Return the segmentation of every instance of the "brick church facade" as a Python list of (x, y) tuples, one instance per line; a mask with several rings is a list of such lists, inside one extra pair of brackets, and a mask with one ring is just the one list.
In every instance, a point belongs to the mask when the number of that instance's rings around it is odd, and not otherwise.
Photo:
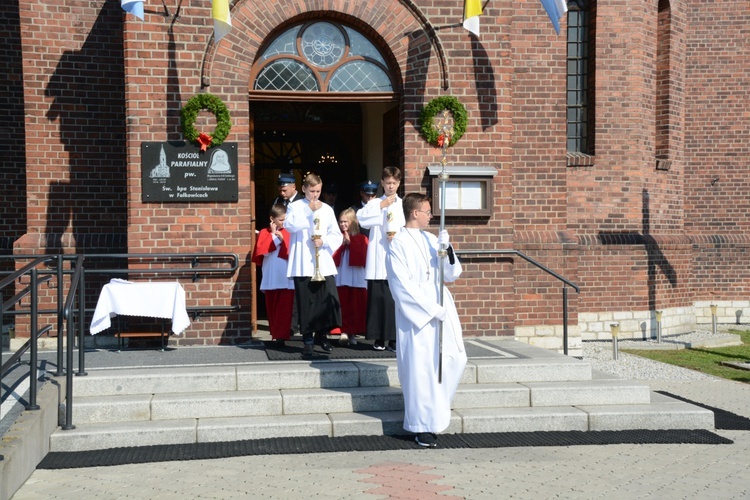
[[(720, 323), (747, 323), (750, 312), (750, 199), (743, 190), (749, 186), (750, 124), (750, 4), (745, 0), (702, 2), (691, 0), (571, 0), (558, 36), (538, 0), (486, 3), (478, 39), (461, 27), (461, 0), (307, 1), (231, 1), (232, 31), (216, 42), (209, 0), (146, 0), (144, 21), (124, 13), (117, 0), (11, 0), (0, 5), (3, 41), (0, 77), (4, 147), (0, 193), (0, 251), (5, 254), (94, 253), (233, 252), (240, 257), (241, 269), (230, 279), (207, 279), (185, 285), (189, 305), (240, 306), (239, 311), (198, 317), (176, 344), (235, 344), (250, 339), (258, 306), (256, 275), (249, 258), (256, 229), (262, 226), (278, 170), (291, 166), (298, 175), (317, 167), (337, 184), (341, 201), (354, 202), (357, 182), (378, 178), (383, 165), (396, 164), (404, 171), (403, 190), (433, 193), (442, 151), (426, 142), (417, 125), (422, 108), (435, 97), (455, 96), (468, 110), (467, 129), (445, 158), (460, 194), (487, 193), (488, 207), (467, 199), (465, 209), (445, 217), (456, 250), (464, 252), (464, 277), (452, 286), (467, 336), (509, 335), (551, 349), (562, 349), (562, 283), (521, 258), (496, 252), (517, 250), (579, 286), (580, 294), (569, 289), (567, 314), (572, 351), (585, 339), (610, 338), (609, 323), (619, 321), (623, 337), (651, 337), (660, 310), (664, 334), (690, 331), (710, 321), (709, 304), (717, 305)], [(237, 198), (216, 202), (154, 202), (143, 199), (143, 143), (183, 140), (179, 112), (192, 96), (208, 92), (225, 102), (233, 123), (227, 142), (237, 146)], [(354, 67), (336, 88), (324, 61), (305, 66), (305, 33), (311, 33), (314, 58), (324, 55), (312, 28), (334, 31)], [(195, 126), (210, 132), (215, 125), (212, 114), (201, 112)], [(284, 79), (282, 68), (301, 68), (294, 82)], [(386, 82), (384, 88), (364, 85), (364, 81)]]

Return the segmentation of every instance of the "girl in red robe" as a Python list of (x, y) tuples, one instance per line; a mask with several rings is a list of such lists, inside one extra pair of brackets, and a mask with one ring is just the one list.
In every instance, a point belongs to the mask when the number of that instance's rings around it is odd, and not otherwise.
[(364, 335), (366, 331), (367, 285), (365, 278), (365, 267), (367, 252), (368, 238), (360, 233), (355, 211), (350, 208), (342, 211), (339, 217), (339, 227), (343, 235), (343, 243), (334, 254), (333, 258), (338, 270), (336, 277), (336, 283), (341, 305), (342, 317), (342, 327), (338, 330), (341, 334), (339, 343), (344, 345), (348, 343), (354, 345), (358, 343), (354, 335)]

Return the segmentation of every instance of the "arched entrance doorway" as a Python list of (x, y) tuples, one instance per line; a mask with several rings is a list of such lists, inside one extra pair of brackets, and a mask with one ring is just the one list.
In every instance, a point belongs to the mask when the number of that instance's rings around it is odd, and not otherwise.
[[(337, 197), (334, 209), (337, 213), (355, 203), (359, 195), (358, 184), (369, 179), (378, 180), (383, 165), (399, 165), (402, 148), (400, 142), (398, 95), (387, 60), (374, 43), (353, 27), (326, 20), (301, 23), (285, 29), (269, 39), (260, 51), (252, 70), (249, 96), (252, 137), (251, 175), (253, 182), (253, 212), (254, 230), (260, 230), (268, 226), (268, 210), (278, 193), (277, 180), (281, 172), (293, 172), (299, 188), (305, 172), (316, 172), (321, 176), (325, 187), (335, 186)], [(258, 331), (258, 319), (265, 320), (265, 310), (259, 290), (260, 268), (252, 271), (253, 290), (252, 313), (254, 331)]]

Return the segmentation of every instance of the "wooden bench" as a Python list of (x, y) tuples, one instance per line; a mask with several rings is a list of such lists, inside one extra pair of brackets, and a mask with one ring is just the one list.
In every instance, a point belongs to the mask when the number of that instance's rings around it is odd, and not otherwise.
[(161, 350), (164, 351), (166, 347), (166, 341), (169, 336), (169, 331), (165, 329), (166, 320), (161, 320), (161, 331), (141, 331), (123, 332), (121, 326), (121, 322), (119, 315), (116, 320), (117, 330), (114, 334), (114, 337), (118, 338), (118, 351), (123, 350), (123, 339), (132, 338), (153, 338), (160, 337), (161, 343)]

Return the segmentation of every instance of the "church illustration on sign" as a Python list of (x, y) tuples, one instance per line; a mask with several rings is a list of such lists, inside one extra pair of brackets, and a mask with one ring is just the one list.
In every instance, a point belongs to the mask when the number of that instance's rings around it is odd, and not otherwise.
[(151, 178), (170, 178), (170, 169), (167, 163), (166, 154), (162, 144), (159, 158), (160, 158), (159, 164), (152, 169), (150, 173)]

